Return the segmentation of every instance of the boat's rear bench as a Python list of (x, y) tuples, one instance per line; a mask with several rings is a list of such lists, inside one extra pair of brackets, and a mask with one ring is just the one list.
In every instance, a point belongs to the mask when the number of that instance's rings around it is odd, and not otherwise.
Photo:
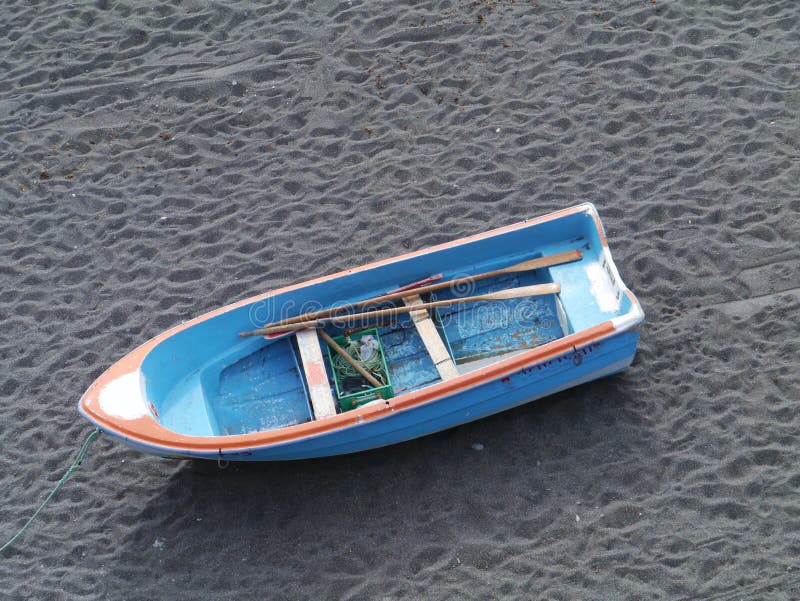
[[(409, 316), (413, 322), (417, 332), (441, 379), (444, 380), (457, 377), (459, 373), (446, 344), (436, 326), (427, 309), (411, 312)], [(419, 293), (404, 299), (405, 304), (412, 307), (422, 305), (423, 301)]]

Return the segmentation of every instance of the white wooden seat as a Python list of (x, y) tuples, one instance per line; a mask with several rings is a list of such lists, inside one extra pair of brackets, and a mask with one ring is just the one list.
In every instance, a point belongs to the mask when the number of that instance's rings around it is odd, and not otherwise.
[[(422, 309), (410, 313), (417, 330), (442, 380), (458, 377), (459, 373), (435, 325), (426, 309)], [(415, 306), (423, 303), (419, 294), (408, 296), (403, 299), (407, 306)]]
[(320, 342), (316, 329), (297, 330), (296, 335), (303, 368), (308, 386), (309, 395), (316, 420), (336, 415), (336, 405), (331, 390), (327, 375)]

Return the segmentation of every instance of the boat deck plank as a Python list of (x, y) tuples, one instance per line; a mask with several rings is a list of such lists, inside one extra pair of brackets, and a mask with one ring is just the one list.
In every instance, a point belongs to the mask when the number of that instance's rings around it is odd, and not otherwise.
[[(440, 335), (427, 310), (424, 309), (410, 313), (415, 326), (442, 380), (458, 377), (459, 373)], [(405, 305), (414, 306), (424, 303), (419, 294), (404, 298)]]
[(296, 336), (302, 364), (308, 386), (309, 395), (316, 420), (336, 415), (336, 408), (326, 370), (319, 336), (315, 329), (298, 330)]

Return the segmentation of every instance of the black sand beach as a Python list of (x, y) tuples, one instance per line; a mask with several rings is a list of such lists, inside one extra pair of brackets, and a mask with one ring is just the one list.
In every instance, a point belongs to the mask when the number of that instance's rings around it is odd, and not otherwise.
[(0, 544), (14, 533), (53, 487), (91, 428), (76, 412), (79, 396), (108, 365), (145, 340), (189, 317), (272, 288), (497, 227), (585, 201), (595, 202), (605, 222), (616, 263), (648, 313), (637, 360), (628, 372), (441, 434), (360, 455), (297, 463), (233, 466), (224, 471), (142, 456), (101, 437), (87, 461), (18, 543), (0, 558), (0, 599), (795, 599), (800, 597), (800, 370), (800, 4), (792, 0), (758, 2), (502, 0), (403, 2), (343, 0), (256, 3), (79, 1), (46, 4), (11, 0), (0, 8), (0, 431)]

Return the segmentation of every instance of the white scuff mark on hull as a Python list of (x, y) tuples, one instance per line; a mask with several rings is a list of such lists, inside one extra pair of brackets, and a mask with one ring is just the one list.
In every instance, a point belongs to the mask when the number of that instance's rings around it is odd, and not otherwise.
[(143, 384), (140, 372), (138, 370), (119, 377), (108, 384), (99, 392), (99, 406), (107, 415), (127, 420), (133, 420), (150, 415), (143, 391)]
[(613, 281), (609, 270), (599, 263), (593, 262), (584, 268), (590, 283), (590, 291), (602, 312), (614, 312), (619, 309), (620, 303), (621, 292), (615, 281)]

